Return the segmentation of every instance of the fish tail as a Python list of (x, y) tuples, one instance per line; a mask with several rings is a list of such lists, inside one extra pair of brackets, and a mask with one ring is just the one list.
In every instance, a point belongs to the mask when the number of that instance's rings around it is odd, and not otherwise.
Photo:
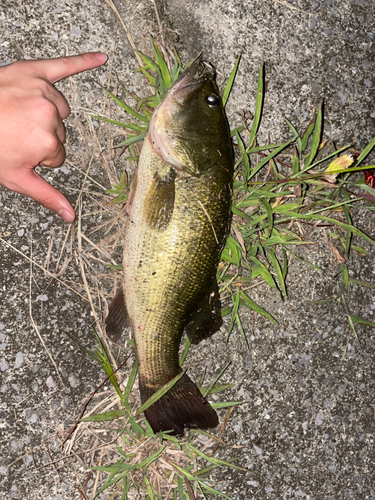
[[(145, 410), (145, 415), (154, 432), (166, 431), (171, 430), (173, 435), (179, 435), (183, 434), (185, 428), (199, 428), (203, 429), (216, 427), (219, 424), (216, 412), (202, 395), (195, 383), (185, 374), (184, 374), (166, 394)], [(150, 387), (140, 379), (139, 383), (142, 404), (160, 388)]]

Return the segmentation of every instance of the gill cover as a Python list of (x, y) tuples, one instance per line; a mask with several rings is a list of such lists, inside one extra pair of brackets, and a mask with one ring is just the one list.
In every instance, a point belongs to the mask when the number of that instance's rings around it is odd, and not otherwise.
[(202, 58), (198, 58), (176, 81), (170, 88), (163, 100), (155, 110), (151, 119), (148, 133), (154, 152), (159, 155), (161, 159), (177, 171), (181, 171), (194, 176), (198, 176), (206, 170), (224, 159), (230, 160), (232, 153), (231, 138), (220, 95), (215, 80), (215, 72), (212, 67), (202, 62)]

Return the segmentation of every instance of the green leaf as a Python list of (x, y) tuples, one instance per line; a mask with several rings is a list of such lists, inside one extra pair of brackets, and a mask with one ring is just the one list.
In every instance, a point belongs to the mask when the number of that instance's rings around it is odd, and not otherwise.
[(164, 86), (166, 91), (171, 85), (171, 77), (166, 63), (157, 43), (152, 37), (150, 37), (152, 46), (152, 49), (155, 56), (156, 62), (160, 70), (161, 78), (162, 76)]
[(103, 121), (125, 128), (135, 131), (139, 131), (141, 132), (147, 130), (147, 126), (138, 125), (131, 122), (121, 122), (98, 116), (94, 115), (90, 115), (92, 118)]
[(137, 355), (136, 355), (128, 381), (126, 385), (125, 390), (123, 396), (126, 408), (127, 408), (128, 413), (130, 413), (130, 407), (128, 401), (129, 396), (134, 384), (137, 372), (138, 366), (138, 359)]
[(188, 352), (191, 345), (190, 339), (187, 337), (186, 337), (184, 350), (181, 356), (180, 361), (180, 366), (182, 366), (186, 358)]
[[(286, 142), (279, 147), (273, 151), (256, 166), (251, 172), (250, 177), (249, 175), (249, 180), (266, 164), (273, 158), (276, 156), (291, 143), (297, 138), (294, 136)], [(248, 153), (248, 148), (247, 151)]]
[(238, 292), (238, 290), (236, 293), (232, 295), (231, 300), (232, 298), (233, 304), (232, 315), (230, 324), (228, 328), (227, 336), (226, 337), (226, 341), (228, 342), (231, 333), (234, 325), (234, 323), (238, 314), (238, 310), (240, 301), (240, 296)]
[(223, 374), (227, 369), (231, 363), (232, 362), (230, 362), (225, 365), (225, 366), (220, 372), (219, 374), (210, 385), (209, 385), (207, 389), (203, 390), (201, 390), (203, 396), (205, 397), (210, 394), (218, 391), (214, 391), (213, 389), (215, 386), (217, 382), (221, 377)]
[(271, 262), (276, 272), (278, 279), (280, 287), (285, 297), (287, 296), (286, 288), (282, 270), (281, 269), (280, 265), (273, 250), (269, 248), (267, 248), (267, 252), (269, 259)]
[(106, 89), (104, 87), (103, 89), (118, 105), (128, 113), (130, 114), (139, 120), (148, 123), (149, 120), (143, 115), (142, 115), (138, 113), (132, 108), (112, 93)]
[(263, 105), (264, 85), (264, 63), (262, 63), (260, 67), (258, 81), (257, 97), (256, 99), (255, 112), (250, 133), (249, 147), (251, 148), (254, 144), (260, 123)]
[(109, 421), (114, 420), (123, 416), (126, 414), (126, 410), (112, 410), (114, 411), (109, 411), (104, 413), (93, 415), (86, 417), (80, 420), (82, 422), (91, 422), (89, 421), (96, 422)]
[(271, 274), (264, 264), (254, 257), (249, 257), (249, 261), (250, 260), (257, 266), (262, 277), (271, 288), (275, 288), (276, 290), (276, 284)]
[(247, 402), (243, 401), (239, 401), (241, 402), (230, 402), (216, 403), (212, 403), (211, 406), (215, 409), (227, 408), (230, 407), (244, 404)]
[(231, 72), (227, 83), (224, 90), (222, 100), (223, 106), (224, 108), (226, 104), (230, 94), (236, 75), (241, 56), (242, 55), (239, 55), (234, 66), (234, 67)]
[(349, 318), (350, 318), (352, 322), (369, 326), (373, 328), (375, 328), (375, 322), (373, 322), (369, 321), (364, 318), (358, 316), (350, 315)]
[(375, 136), (365, 148), (356, 160), (356, 164), (358, 165), (362, 162), (375, 146)]
[(158, 69), (158, 65), (150, 58), (148, 56), (137, 50), (135, 50), (135, 53), (139, 55), (146, 67), (150, 69), (155, 72), (157, 72)]
[(133, 134), (131, 137), (130, 135), (128, 139), (116, 145), (115, 148), (118, 148), (128, 146), (137, 142), (139, 142), (143, 141), (147, 134), (147, 130), (146, 132), (142, 133), (139, 134), (134, 136)]
[(320, 145), (320, 141), (322, 132), (322, 111), (323, 101), (321, 101), (319, 107), (315, 123), (313, 136), (312, 141), (310, 154), (304, 166), (304, 171), (306, 171), (312, 163), (318, 151)]
[(236, 131), (236, 135), (237, 143), (238, 145), (242, 156), (242, 160), (244, 165), (244, 179), (246, 183), (250, 170), (250, 165), (249, 158), (242, 140), (241, 136)]
[(308, 126), (302, 137), (301, 142), (301, 148), (300, 152), (302, 153), (305, 149), (307, 146), (308, 141), (310, 136), (314, 129), (315, 125), (316, 115), (311, 121)]
[(275, 324), (277, 324), (277, 323), (276, 319), (272, 317), (269, 313), (260, 306), (253, 301), (244, 291), (240, 291), (240, 294), (241, 298), (247, 306), (251, 309), (267, 318), (270, 321)]
[(222, 252), (220, 259), (235, 264), (238, 268), (241, 263), (241, 257), (242, 249), (239, 243), (230, 235), (229, 235), (225, 246)]
[(301, 152), (302, 150), (302, 143), (299, 135), (297, 131), (293, 125), (285, 117), (284, 119), (285, 121), (292, 132), (296, 138), (297, 146), (299, 151)]
[(273, 218), (272, 209), (269, 203), (266, 199), (262, 197), (259, 201), (261, 202), (265, 209), (267, 214), (268, 219), (270, 224), (269, 229), (270, 233), (272, 232), (273, 224)]

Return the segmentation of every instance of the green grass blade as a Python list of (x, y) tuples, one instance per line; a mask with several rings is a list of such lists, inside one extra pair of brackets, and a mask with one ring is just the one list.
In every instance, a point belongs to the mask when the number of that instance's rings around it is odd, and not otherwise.
[(171, 78), (167, 65), (161, 52), (157, 44), (152, 37), (150, 37), (152, 46), (152, 50), (154, 54), (156, 61), (157, 64), (160, 70), (160, 73), (163, 81), (163, 85), (166, 91), (171, 85)]
[(93, 415), (86, 417), (80, 420), (82, 422), (96, 422), (109, 421), (114, 420), (121, 417), (125, 415), (126, 411), (127, 410), (112, 410), (114, 411), (109, 411), (104, 413)]
[(299, 159), (296, 147), (294, 145), (293, 150), (292, 168), (292, 172), (294, 175), (298, 175), (299, 171)]
[(244, 167), (244, 177), (245, 183), (247, 180), (249, 175), (250, 169), (250, 161), (241, 137), (239, 133), (237, 132), (236, 131), (236, 135), (237, 143), (238, 145), (242, 156), (242, 160)]
[(223, 108), (226, 104), (230, 94), (235, 79), (239, 64), (241, 56), (242, 55), (239, 55), (234, 66), (234, 67), (231, 72), (227, 83), (224, 90), (222, 98)]
[(350, 280), (352, 283), (365, 287), (372, 289), (375, 289), (375, 284), (362, 280), (356, 279), (351, 277)]
[(262, 63), (260, 67), (258, 79), (258, 85), (256, 101), (255, 110), (254, 116), (250, 133), (249, 148), (253, 147), (256, 137), (260, 123), (262, 112), (263, 107), (264, 87), (264, 63)]
[(311, 121), (308, 126), (302, 137), (301, 142), (301, 149), (300, 151), (301, 153), (306, 149), (309, 138), (315, 127), (316, 115)]
[(269, 248), (266, 249), (269, 259), (271, 262), (276, 272), (281, 290), (285, 298), (286, 298), (287, 295), (285, 283), (282, 270), (281, 269), (280, 265), (273, 250)]
[(369, 326), (373, 328), (375, 328), (375, 322), (373, 322), (369, 321), (364, 318), (358, 316), (352, 315), (350, 315), (349, 318), (350, 318), (352, 322)]
[(162, 447), (144, 460), (138, 464), (135, 468), (137, 470), (142, 469), (143, 467), (147, 468), (151, 463), (155, 461), (164, 450), (166, 446), (162, 446)]
[(187, 336), (186, 338), (184, 350), (181, 356), (180, 362), (180, 366), (182, 366), (186, 358), (188, 352), (191, 345), (190, 339)]
[(139, 120), (148, 123), (149, 120), (143, 115), (138, 113), (124, 102), (112, 93), (106, 89), (104, 88), (102, 89), (124, 110)]
[(126, 140), (115, 146), (115, 148), (118, 148), (128, 146), (137, 142), (143, 141), (147, 134), (147, 130), (146, 132), (138, 134), (138, 135), (130, 137)]
[(356, 161), (357, 166), (358, 165), (362, 162), (375, 146), (375, 136), (365, 148), (359, 156)]
[[(326, 221), (334, 225), (341, 227), (346, 230), (348, 230), (365, 240), (374, 245), (375, 244), (375, 240), (372, 239), (353, 225), (349, 225), (340, 221), (321, 215), (315, 214), (311, 215), (311, 214), (307, 215), (299, 214), (291, 214), (289, 218), (297, 219), (301, 218), (306, 220), (321, 220)], [(281, 223), (281, 219), (279, 222)]]
[(142, 413), (143, 412), (158, 400), (171, 389), (176, 382), (185, 374), (185, 371), (183, 371), (166, 384), (148, 399), (136, 412), (136, 416)]
[[(276, 156), (284, 149), (296, 139), (295, 135), (285, 143), (273, 151), (256, 166), (251, 172), (250, 177), (249, 175), (249, 180), (266, 164), (273, 158)], [(248, 148), (246, 151), (248, 152)]]
[(272, 317), (269, 313), (260, 306), (253, 301), (245, 292), (241, 291), (240, 290), (240, 294), (241, 298), (247, 306), (249, 308), (262, 315), (270, 321), (275, 324), (277, 324), (277, 323), (276, 319)]
[(322, 131), (322, 110), (323, 102), (321, 101), (318, 111), (315, 123), (313, 136), (312, 141), (310, 154), (304, 166), (304, 170), (308, 169), (312, 163), (318, 151), (320, 144), (321, 137)]
[(249, 259), (257, 266), (262, 277), (267, 283), (271, 288), (273, 288), (277, 289), (276, 283), (275, 282), (271, 274), (264, 264), (256, 258), (254, 257), (250, 257), (249, 255)]
[(264, 207), (266, 211), (269, 222), (269, 228), (268, 226), (269, 232), (270, 235), (272, 231), (274, 218), (273, 217), (272, 209), (269, 203), (266, 199), (262, 197), (259, 201), (261, 202)]
[(214, 380), (208, 387), (206, 390), (202, 391), (202, 395), (205, 397), (210, 394), (214, 392), (213, 389), (218, 381), (226, 370), (230, 366), (231, 362), (225, 365), (225, 366)]
[(151, 86), (156, 87), (156, 78), (149, 74), (145, 67), (140, 67), (138, 71), (142, 73), (148, 81)]
[(240, 301), (240, 297), (238, 291), (236, 293), (232, 295), (233, 307), (232, 311), (232, 315), (226, 338), (226, 342), (228, 342), (231, 333), (233, 328), (236, 317), (238, 314), (238, 310)]
[(129, 376), (128, 382), (127, 382), (123, 396), (124, 400), (126, 404), (126, 408), (130, 414), (130, 407), (128, 401), (129, 396), (134, 384), (137, 372), (138, 366), (138, 360), (137, 355), (136, 357), (133, 364), (131, 372)]
[(292, 132), (296, 138), (297, 146), (299, 151), (301, 152), (302, 150), (302, 142), (300, 137), (296, 129), (295, 128), (288, 119), (284, 118), (285, 121)]
[(150, 58), (148, 56), (137, 50), (135, 50), (136, 54), (138, 54), (147, 68), (151, 69), (152, 71), (157, 72), (158, 69), (158, 65)]
[(211, 406), (215, 409), (219, 409), (226, 408), (234, 406), (241, 405), (247, 403), (244, 401), (241, 401), (237, 402), (229, 402), (215, 403), (211, 403)]
[(92, 115), (90, 115), (92, 118), (103, 121), (125, 128), (135, 131), (143, 132), (143, 131), (147, 130), (147, 127), (145, 126), (138, 125), (131, 122), (121, 122), (114, 120), (98, 116)]

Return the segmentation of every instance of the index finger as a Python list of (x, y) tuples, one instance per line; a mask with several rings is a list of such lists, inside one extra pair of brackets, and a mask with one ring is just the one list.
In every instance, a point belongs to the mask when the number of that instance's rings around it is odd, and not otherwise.
[(106, 62), (107, 58), (106, 54), (98, 52), (94, 52), (92, 53), (84, 53), (79, 55), (63, 57), (54, 59), (50, 59), (33, 61), (32, 64), (36, 66), (39, 72), (52, 84), (69, 76), (100, 66)]

